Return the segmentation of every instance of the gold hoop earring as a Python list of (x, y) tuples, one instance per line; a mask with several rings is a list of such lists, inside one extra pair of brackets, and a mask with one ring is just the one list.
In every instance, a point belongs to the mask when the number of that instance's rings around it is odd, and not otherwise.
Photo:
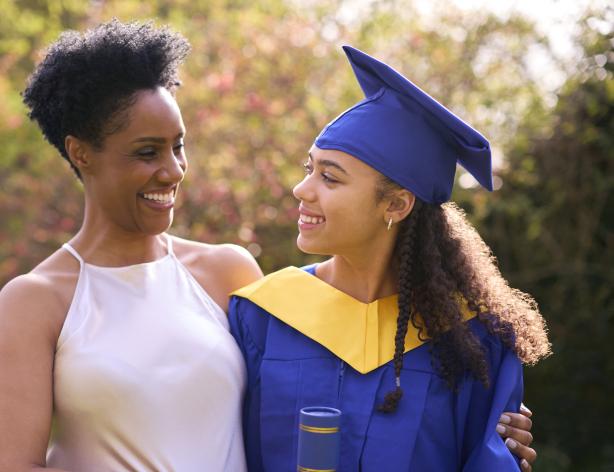
[(390, 218), (387, 225), (387, 229), (388, 231), (390, 230), (393, 223), (392, 217), (390, 217)]

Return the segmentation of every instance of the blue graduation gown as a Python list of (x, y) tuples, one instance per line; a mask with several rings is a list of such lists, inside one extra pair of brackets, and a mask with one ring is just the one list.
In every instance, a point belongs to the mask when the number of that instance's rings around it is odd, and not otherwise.
[[(394, 369), (391, 361), (363, 375), (324, 347), (246, 298), (234, 296), (230, 300), (229, 317), (231, 331), (241, 349), (247, 365), (248, 381), (243, 411), (244, 433), (248, 467), (251, 472), (283, 472), (296, 470), (299, 409), (308, 406), (330, 406), (342, 410), (340, 463), (338, 470), (344, 472), (369, 472), (520, 471), (516, 458), (509, 451), (494, 429), (503, 411), (517, 411), (522, 398), (522, 369), (518, 358), (495, 337), (491, 335), (476, 317), (467, 322), (481, 341), (489, 365), (491, 385), (488, 389), (468, 375), (463, 378), (457, 393), (453, 393), (432, 367), (427, 343), (405, 353), (401, 382), (404, 394), (395, 413), (380, 413), (376, 408), (394, 385)], [(313, 275), (314, 265), (305, 269)]]

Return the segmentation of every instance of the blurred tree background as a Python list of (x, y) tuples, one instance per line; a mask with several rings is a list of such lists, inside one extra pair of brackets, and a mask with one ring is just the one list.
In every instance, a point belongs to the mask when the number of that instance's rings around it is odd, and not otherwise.
[[(445, 2), (435, 2), (430, 15), (420, 14), (411, 0), (373, 0), (358, 10), (356, 0), (89, 0), (0, 0), (0, 285), (31, 268), (69, 238), (80, 226), (82, 189), (68, 167), (28, 120), (19, 94), (44, 48), (65, 29), (83, 29), (115, 16), (123, 20), (153, 18), (160, 24), (168, 24), (188, 37), (194, 49), (182, 71), (183, 86), (177, 94), (186, 122), (190, 172), (182, 191), (173, 233), (208, 242), (236, 242), (251, 250), (266, 273), (289, 264), (300, 265), (311, 261), (295, 249), (297, 207), (290, 188), (302, 178), (301, 162), (319, 129), (362, 95), (338, 45), (350, 43), (392, 64), (483, 132), (494, 145), (496, 193), (491, 194), (476, 188), (471, 178), (461, 170), (454, 196), (495, 252), (503, 273), (513, 285), (535, 296), (549, 324), (554, 355), (526, 372), (526, 402), (534, 410), (538, 471), (614, 471), (614, 441), (608, 439), (614, 407), (614, 343), (610, 339), (614, 314), (614, 79), (614, 11), (611, 7), (588, 11), (577, 21), (576, 54), (572, 60), (556, 57), (549, 42), (526, 17), (512, 15), (504, 19), (489, 12), (460, 10)], [(555, 91), (541, 88), (529, 64), (537, 53), (565, 74), (564, 84)]]

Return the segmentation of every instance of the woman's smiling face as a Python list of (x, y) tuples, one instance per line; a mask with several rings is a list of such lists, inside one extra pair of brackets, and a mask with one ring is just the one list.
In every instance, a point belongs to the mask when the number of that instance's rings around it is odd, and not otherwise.
[(126, 232), (154, 235), (164, 231), (172, 224), (175, 198), (188, 166), (183, 143), (185, 129), (179, 108), (173, 96), (163, 87), (137, 92), (135, 101), (126, 112), (127, 122), (120, 130), (106, 137), (101, 150), (97, 150), (88, 145), (87, 152), (92, 154), (88, 168), (82, 170), (83, 177), (89, 204), (94, 206), (99, 216)]
[(386, 230), (384, 214), (387, 203), (376, 198), (376, 190), (381, 174), (366, 164), (350, 155), (341, 151), (321, 149), (313, 145), (309, 153), (309, 159), (305, 164), (306, 176), (293, 190), (294, 196), (300, 201), (297, 246), (304, 252), (313, 254), (334, 255), (356, 254), (369, 249)]

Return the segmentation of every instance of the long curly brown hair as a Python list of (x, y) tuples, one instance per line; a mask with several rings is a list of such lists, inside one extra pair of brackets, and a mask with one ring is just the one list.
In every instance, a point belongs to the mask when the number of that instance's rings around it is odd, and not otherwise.
[[(399, 297), (394, 362), (397, 387), (387, 394), (383, 404), (378, 408), (383, 412), (395, 411), (402, 394), (400, 375), (403, 363), (404, 342), (409, 322), (418, 330), (421, 339), (430, 338), (430, 350), (434, 366), (454, 391), (460, 376), (467, 371), (485, 385), (489, 385), (488, 366), (479, 341), (463, 320), (463, 310), (458, 297), (463, 297), (469, 308), (485, 325), (490, 333), (500, 338), (505, 345), (516, 353), (523, 363), (531, 365), (551, 353), (544, 320), (540, 314), (532, 297), (511, 287), (501, 275), (491, 251), (457, 205), (451, 202), (440, 205), (431, 205), (416, 199), (412, 212), (401, 224), (395, 254), (398, 264)], [(381, 199), (399, 186), (384, 177), (377, 189), (377, 198)]]

